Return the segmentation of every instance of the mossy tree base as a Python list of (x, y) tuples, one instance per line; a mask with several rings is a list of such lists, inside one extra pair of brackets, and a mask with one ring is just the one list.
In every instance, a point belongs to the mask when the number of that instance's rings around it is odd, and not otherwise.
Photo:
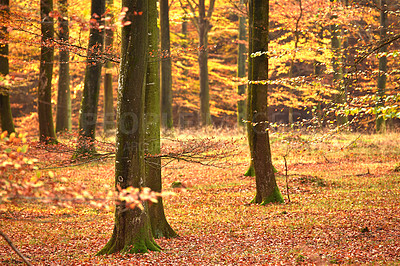
[(148, 206), (145, 206), (145, 211), (138, 208), (131, 210), (127, 210), (118, 205), (116, 212), (115, 223), (112, 237), (109, 241), (96, 255), (100, 255), (111, 254), (119, 252), (124, 253), (146, 253), (150, 251), (161, 251), (160, 247), (154, 240), (151, 232), (149, 219), (146, 211)]
[(262, 205), (266, 205), (270, 203), (284, 203), (284, 200), (282, 195), (277, 185), (275, 187), (272, 193), (271, 194), (264, 197), (258, 197), (258, 195), (256, 195), (250, 203), (258, 204)]
[(248, 169), (244, 174), (244, 176), (255, 176), (255, 172), (253, 164), (250, 164), (249, 168)]
[(94, 146), (87, 146), (83, 145), (85, 146), (78, 146), (74, 153), (72, 157), (72, 159), (77, 160), (81, 160), (85, 159), (98, 157), (100, 155), (96, 150)]

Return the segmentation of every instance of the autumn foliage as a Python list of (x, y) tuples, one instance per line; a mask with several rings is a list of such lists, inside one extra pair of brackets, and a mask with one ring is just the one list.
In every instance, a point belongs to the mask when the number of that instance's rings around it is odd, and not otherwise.
[[(388, 29), (386, 39), (381, 39), (378, 1), (270, 0), (269, 52), (248, 54), (252, 58), (267, 54), (269, 62), (268, 79), (252, 80), (236, 77), (238, 43), (247, 45), (248, 41), (238, 41), (238, 17), (248, 17), (246, 6), (235, 0), (216, 1), (213, 14), (209, 19), (208, 47), (200, 47), (195, 25), (189, 22), (194, 14), (182, 9), (183, 1), (170, 1), (171, 53), (150, 51), (149, 61), (172, 58), (172, 82), (174, 123), (175, 129), (161, 134), (161, 150), (159, 154), (145, 154), (143, 159), (160, 158), (161, 164), (163, 191), (156, 192), (144, 187), (120, 187), (115, 181), (115, 138), (102, 132), (104, 95), (100, 90), (96, 140), (90, 140), (97, 152), (73, 158), (78, 142), (78, 121), (87, 64), (87, 43), (90, 29), (111, 30), (114, 34), (113, 45), (105, 48), (95, 59), (100, 63), (111, 62), (114, 67), (105, 70), (113, 75), (114, 103), (117, 102), (121, 39), (121, 29), (133, 24), (126, 16), (128, 9), (118, 0), (103, 14), (90, 15), (90, 1), (68, 1), (69, 27), (69, 42), (62, 41), (57, 34), (61, 29), (55, 26), (56, 36), (42, 44), (40, 29), (41, 22), (38, 1), (11, 1), (10, 16), (0, 16), (0, 26), (8, 39), (0, 38), (0, 45), (9, 44), (9, 74), (0, 75), (0, 94), (9, 94), (16, 133), (0, 132), (0, 233), (7, 236), (33, 265), (71, 264), (98, 265), (233, 265), (298, 264), (311, 265), (340, 264), (396, 264), (400, 262), (400, 207), (399, 189), (400, 153), (398, 128), (400, 119), (399, 68), (399, 3), (387, 0)], [(247, 140), (243, 131), (236, 128), (237, 102), (246, 98), (237, 94), (239, 84), (268, 84), (268, 121), (263, 121), (270, 135), (272, 162), (277, 171), (276, 178), (285, 203), (260, 206), (249, 204), (254, 197), (255, 185), (254, 178), (243, 176), (250, 163)], [(157, 203), (163, 197), (166, 218), (179, 237), (171, 239), (156, 239), (163, 251), (146, 254), (115, 254), (104, 256), (94, 256), (110, 239), (114, 224), (115, 205), (133, 209)], [(72, 131), (57, 134), (58, 143), (49, 146), (39, 142), (37, 106), (37, 94), (41, 45), (55, 49), (51, 102), (54, 114), (57, 108), (58, 50), (70, 51), (70, 74)], [(199, 128), (200, 116), (198, 53), (207, 48), (210, 86), (210, 109), (213, 127)], [(22, 259), (0, 238), (0, 264), (19, 264)], [(341, 68), (344, 102), (335, 101), (340, 93), (335, 83), (335, 60)], [(385, 134), (375, 134), (375, 122), (382, 117), (387, 122)], [(387, 77), (384, 95), (378, 89), (377, 78), (383, 75)], [(332, 35), (340, 34), (341, 46), (336, 52), (332, 47)], [(62, 16), (57, 5), (49, 16), (56, 21)], [(387, 57), (387, 72), (379, 71), (379, 60)], [(337, 125), (337, 117), (346, 117), (348, 123)], [(135, 18), (143, 16), (142, 10), (132, 10)], [(295, 123), (289, 123), (289, 112), (293, 112)], [(253, 121), (243, 121), (249, 125), (258, 124)]]

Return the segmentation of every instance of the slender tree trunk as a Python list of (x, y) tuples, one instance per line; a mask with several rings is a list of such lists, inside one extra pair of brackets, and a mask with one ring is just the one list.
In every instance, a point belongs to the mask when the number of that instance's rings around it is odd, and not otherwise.
[[(323, 41), (323, 36), (324, 28), (325, 27), (321, 26), (319, 32), (318, 30), (317, 39), (318, 49), (316, 49), (316, 58), (318, 58), (322, 53), (320, 48), (324, 46)], [(323, 117), (323, 115), (322, 102), (318, 100), (317, 103), (317, 107), (316, 111), (317, 121), (318, 124), (320, 129), (322, 129)], [(322, 73), (322, 63), (316, 59), (314, 61), (314, 74), (318, 80), (319, 77)], [(320, 92), (317, 93), (320, 94)]]
[[(292, 53), (292, 58), (290, 64), (289, 75), (289, 79), (291, 79), (293, 78), (293, 74), (294, 64), (296, 60), (297, 51), (299, 42), (299, 27), (303, 12), (302, 4), (302, 0), (298, 0), (300, 12), (298, 17), (296, 20), (294, 36), (295, 34), (295, 45), (294, 50)], [(288, 115), (288, 121), (290, 125), (293, 125), (294, 121), (293, 114), (293, 106), (289, 106)], [(294, 93), (296, 93), (296, 85), (295, 88)]]
[[(145, 136), (144, 114), (145, 102), (145, 93), (148, 51), (148, 1), (132, 0), (123, 0), (122, 6), (128, 8), (126, 19), (132, 23), (122, 29), (121, 62), (120, 66), (117, 121), (115, 176), (115, 184), (123, 189), (132, 186), (138, 188), (142, 186), (145, 175), (144, 142)], [(127, 253), (147, 252), (149, 250), (160, 250), (153, 238), (148, 213), (148, 206), (144, 203), (144, 210), (137, 208), (133, 209), (126, 209), (123, 203), (116, 206), (114, 231), (111, 238), (106, 245), (98, 254), (109, 254), (121, 251)], [(144, 12), (134, 17), (133, 12)]]
[(42, 38), (40, 62), (38, 93), (38, 109), (39, 127), (40, 141), (46, 143), (53, 143), (57, 142), (54, 128), (52, 112), (51, 99), (52, 76), (53, 72), (54, 48), (51, 42), (54, 38), (54, 19), (48, 15), (53, 9), (53, 0), (40, 0), (41, 21), (41, 30)]
[[(254, 162), (253, 160), (252, 153), (254, 145), (253, 144), (253, 136), (252, 138), (253, 131), (253, 127), (252, 122), (253, 118), (252, 111), (252, 92), (250, 89), (250, 84), (247, 91), (246, 113), (247, 123), (246, 122), (247, 135), (249, 146), (250, 151), (251, 159), (249, 167), (245, 173), (244, 172), (244, 176), (255, 176)], [(250, 27), (250, 19), (249, 22), (249, 37), (248, 41), (249, 45), (249, 49), (250, 49), (251, 46), (252, 48), (253, 40), (251, 37), (252, 31)], [(251, 58), (250, 56), (251, 54), (250, 50), (249, 50), (248, 63), (248, 77), (250, 77), (250, 64)], [(250, 17), (250, 12), (249, 15)]]
[[(149, 48), (151, 56), (148, 61), (147, 70), (145, 98), (145, 128), (146, 132), (145, 139), (145, 153), (150, 156), (146, 158), (145, 165), (145, 177), (144, 186), (149, 187), (152, 191), (161, 192), (162, 188), (161, 169), (161, 159), (158, 155), (160, 154), (160, 97), (159, 60), (158, 44), (159, 42), (157, 22), (157, 0), (148, 0), (149, 4), (149, 17), (148, 21), (149, 29)], [(149, 214), (151, 225), (152, 233), (155, 238), (159, 238), (164, 237), (169, 238), (177, 236), (177, 235), (166, 220), (162, 199), (160, 198), (158, 202), (149, 206)]]
[[(104, 90), (104, 132), (106, 136), (109, 135), (112, 130), (115, 129), (114, 113), (113, 94), (112, 80), (113, 78), (112, 74), (113, 66), (112, 62), (109, 59), (105, 64)], [(107, 22), (109, 27), (106, 27), (105, 32), (105, 49), (111, 53), (113, 49), (113, 42), (114, 38), (113, 33), (111, 26), (113, 23), (113, 15), (112, 11), (110, 11), (107, 16), (111, 19)], [(112, 10), (113, 8), (113, 0), (107, 0), (107, 9)]]
[[(341, 105), (345, 103), (346, 99), (346, 93), (344, 88), (343, 77), (342, 56), (341, 47), (342, 49), (341, 40), (341, 28), (339, 24), (335, 23), (331, 25), (331, 45), (333, 53), (332, 61), (333, 71), (334, 71), (333, 76), (333, 85), (336, 90), (335, 103)], [(337, 115), (337, 123), (339, 126), (344, 124), (348, 122), (347, 116), (343, 115)], [(331, 18), (336, 20), (336, 14)]]
[[(383, 54), (387, 52), (387, 47), (385, 44), (380, 50), (381, 55), (379, 59), (379, 74), (377, 82), (378, 91), (377, 94), (377, 101), (376, 105), (378, 108), (384, 106), (384, 99), (386, 87), (386, 83), (387, 77), (386, 78), (387, 64), (387, 57)], [(383, 40), (387, 37), (387, 7), (386, 0), (380, 0), (380, 9), (381, 7), (380, 16), (380, 39)], [(376, 122), (376, 128), (377, 132), (384, 133), (386, 130), (386, 125), (384, 117), (378, 115)]]
[(208, 65), (208, 40), (209, 20), (205, 14), (205, 0), (199, 0), (199, 20), (198, 27), (199, 43), (198, 58), (199, 66), (200, 96), (200, 109), (201, 123), (204, 127), (212, 124), (211, 116), (210, 111), (210, 99), (209, 88)]
[[(1, 130), (6, 131), (10, 133), (15, 131), (11, 110), (9, 97), (9, 93), (8, 89), (4, 87), (0, 87), (0, 108)], [(0, 27), (0, 39), (2, 44), (0, 46), (0, 74), (5, 75), (9, 75), (9, 62), (8, 57), (9, 53), (8, 42), (8, 35), (7, 28), (7, 26)], [(0, 10), (0, 14), (2, 15), (4, 19), (9, 19), (9, 0), (0, 0), (0, 6), (2, 6), (2, 10)]]
[(268, 49), (269, 15), (269, 0), (249, 0), (249, 55), (259, 51), (263, 55), (254, 57), (249, 56), (249, 89), (251, 96), (249, 99), (250, 111), (248, 115), (252, 124), (248, 127), (249, 131), (249, 135), (252, 140), (252, 146), (251, 155), (254, 166), (256, 181), (256, 194), (251, 203), (264, 204), (272, 202), (284, 202), (282, 196), (276, 183), (272, 162), (268, 130), (268, 112), (267, 92), (268, 86), (266, 81), (268, 80), (268, 60), (267, 53)]
[(170, 38), (169, 15), (169, 7), (168, 0), (160, 0), (160, 17), (161, 39), (161, 48), (162, 54), (161, 73), (161, 82), (162, 98), (161, 107), (162, 123), (162, 127), (168, 130), (173, 128), (172, 98), (172, 67), (170, 45)]
[(94, 153), (95, 149), (94, 145), (96, 125), (97, 121), (98, 101), (100, 88), (102, 63), (99, 54), (103, 51), (104, 31), (98, 27), (104, 23), (101, 19), (101, 15), (105, 14), (105, 0), (92, 0), (91, 9), (92, 18), (96, 20), (97, 25), (92, 25), (90, 29), (90, 34), (87, 55), (87, 60), (85, 73), (84, 86), (79, 119), (79, 142), (76, 153), (77, 155), (87, 153)]
[[(181, 32), (183, 37), (183, 41), (182, 48), (185, 53), (188, 46), (188, 19), (185, 14), (183, 18), (182, 19), (182, 25)], [(183, 70), (183, 75), (182, 80), (186, 81), (187, 80), (188, 70), (188, 61), (187, 59), (183, 59), (182, 64), (184, 69)]]
[(60, 48), (59, 55), (60, 59), (59, 69), (58, 92), (57, 102), (56, 123), (56, 132), (70, 131), (72, 126), (71, 117), (71, 104), (70, 85), (69, 62), (69, 33), (68, 10), (68, 0), (59, 0), (58, 4), (59, 4), (60, 15), (59, 20), (59, 36), (64, 45)]
[[(242, 14), (239, 19), (239, 34), (238, 57), (238, 68), (237, 72), (238, 78), (243, 78), (246, 74), (246, 47), (244, 43), (243, 43), (246, 39), (246, 19)], [(243, 120), (245, 119), (246, 115), (246, 105), (245, 100), (239, 100), (237, 104), (238, 106), (237, 115), (237, 119), (238, 127), (244, 127), (245, 124)], [(244, 95), (246, 91), (246, 84), (242, 84), (237, 87), (238, 95), (240, 96)], [(240, 0), (240, 3), (243, 7), (244, 3), (244, 0)]]

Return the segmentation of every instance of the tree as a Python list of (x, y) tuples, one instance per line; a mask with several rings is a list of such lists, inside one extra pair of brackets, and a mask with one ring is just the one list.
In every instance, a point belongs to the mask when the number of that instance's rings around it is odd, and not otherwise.
[[(294, 46), (294, 50), (292, 53), (292, 57), (290, 63), (289, 75), (289, 79), (292, 79), (293, 77), (294, 64), (296, 59), (296, 55), (298, 47), (299, 41), (299, 28), (300, 22), (302, 18), (303, 11), (302, 4), (302, 0), (297, 0), (297, 1), (299, 4), (299, 8), (300, 10), (298, 18), (296, 20), (295, 28), (294, 32), (295, 42)], [(293, 107), (291, 106), (289, 106), (288, 115), (288, 120), (289, 124), (293, 124), (294, 120), (293, 119)]]
[(167, 129), (173, 128), (172, 100), (172, 67), (170, 45), (170, 38), (169, 15), (169, 7), (168, 0), (160, 0), (160, 17), (161, 39), (162, 62), (161, 65), (161, 81), (162, 99), (161, 106), (162, 122), (162, 126)]
[[(145, 136), (144, 119), (145, 93), (148, 53), (148, 0), (125, 0), (121, 3), (126, 10), (126, 20), (132, 23), (122, 29), (121, 57), (118, 93), (117, 123), (115, 172), (115, 180), (116, 188), (124, 189), (130, 186), (140, 188), (143, 183), (145, 174), (144, 143)], [(153, 238), (148, 213), (148, 207), (145, 202), (143, 209), (137, 207), (133, 209), (126, 208), (125, 203), (122, 202), (116, 206), (115, 215), (115, 223), (111, 239), (98, 254), (109, 254), (121, 251), (127, 253), (146, 252), (150, 250), (156, 251), (160, 250)]]
[[(387, 58), (386, 54), (387, 50), (387, 45), (383, 45), (379, 50), (380, 54), (379, 61), (379, 71), (377, 83), (378, 90), (377, 95), (377, 102), (376, 104), (378, 108), (384, 106), (384, 102), (383, 99), (385, 95), (386, 84)], [(387, 36), (387, 7), (386, 0), (380, 0), (380, 38), (382, 42)], [(384, 132), (386, 128), (384, 116), (378, 114), (376, 121), (376, 128), (377, 132)]]
[[(336, 21), (338, 18), (338, 14), (334, 13), (330, 16), (334, 23), (330, 25), (331, 37), (331, 45), (333, 56), (332, 55), (333, 78), (333, 85), (336, 90), (335, 103), (339, 105), (344, 104), (346, 101), (347, 94), (343, 80), (344, 75), (343, 74), (342, 49), (341, 36), (342, 30), (340, 24)], [(339, 126), (344, 124), (348, 121), (347, 116), (343, 115), (342, 113), (337, 116), (337, 123)]]
[(95, 133), (97, 120), (98, 102), (100, 87), (102, 63), (101, 61), (100, 54), (103, 50), (104, 32), (100, 26), (104, 23), (100, 16), (105, 13), (105, 0), (92, 0), (91, 5), (91, 22), (89, 42), (87, 52), (86, 68), (85, 73), (84, 86), (79, 119), (79, 142), (76, 154), (89, 153), (95, 153), (95, 148), (93, 143), (95, 139)]
[(69, 62), (69, 49), (68, 45), (69, 41), (69, 33), (68, 10), (68, 0), (58, 0), (60, 15), (58, 18), (59, 28), (59, 38), (63, 45), (60, 49), (59, 54), (59, 69), (58, 92), (57, 102), (56, 123), (56, 132), (70, 131), (72, 126), (71, 117), (71, 102), (70, 85)]
[[(105, 64), (104, 90), (104, 121), (103, 125), (105, 135), (107, 135), (115, 128), (114, 115), (113, 93), (112, 80), (113, 76), (112, 75), (113, 63), (108, 59)], [(112, 27), (107, 26), (105, 29), (105, 37), (104, 35), (105, 43), (105, 49), (111, 53), (113, 46), (114, 35)], [(107, 10), (108, 10), (106, 22), (111, 25), (113, 24), (113, 15), (112, 11), (113, 7), (113, 0), (107, 0)]]
[(57, 142), (54, 128), (52, 112), (51, 99), (52, 76), (53, 72), (54, 47), (52, 43), (54, 39), (54, 21), (50, 14), (53, 10), (53, 0), (41, 0), (40, 3), (41, 25), (41, 44), (40, 67), (39, 74), (38, 97), (38, 109), (39, 127), (40, 141), (46, 143), (53, 143)]
[(282, 196), (277, 185), (273, 168), (270, 148), (268, 128), (268, 103), (267, 99), (268, 89), (268, 44), (269, 22), (269, 0), (249, 0), (249, 62), (248, 75), (249, 79), (248, 100), (248, 112), (247, 117), (250, 122), (247, 127), (250, 140), (252, 144), (251, 151), (251, 156), (254, 167), (256, 180), (256, 194), (251, 203), (264, 204), (272, 202), (283, 202)]
[[(2, 131), (7, 131), (10, 133), (15, 131), (11, 110), (8, 90), (4, 87), (0, 87), (0, 111), (1, 127)], [(9, 53), (8, 42), (8, 34), (6, 25), (0, 28), (0, 39), (2, 43), (0, 46), (0, 75), (9, 75), (9, 64), (8, 57)], [(0, 0), (0, 14), (5, 18), (9, 18), (9, 0)]]
[[(158, 42), (159, 43), (157, 20), (157, 0), (148, 0), (149, 4), (149, 16), (148, 20), (149, 30), (149, 49), (151, 56), (148, 61), (147, 68), (145, 99), (145, 153), (146, 153), (144, 186), (149, 187), (152, 191), (161, 192), (162, 188), (161, 171), (161, 157), (157, 156), (160, 154), (160, 90)], [(164, 237), (169, 238), (177, 236), (177, 235), (166, 220), (162, 199), (160, 198), (158, 202), (149, 206), (149, 214), (151, 225), (152, 233), (155, 238), (159, 238)]]
[[(238, 60), (238, 68), (237, 72), (238, 78), (243, 78), (246, 74), (246, 47), (244, 42), (246, 39), (246, 19), (244, 15), (245, 14), (241, 14), (239, 18), (239, 29)], [(242, 127), (246, 124), (242, 121), (245, 119), (245, 111), (246, 105), (245, 100), (239, 100), (237, 104), (238, 105), (237, 110), (238, 127)], [(240, 84), (237, 89), (239, 97), (240, 96), (244, 95), (246, 91), (246, 84)], [(240, 0), (241, 6), (245, 6), (245, 0)]]
[[(200, 0), (195, 4), (198, 8), (198, 16), (194, 16), (196, 14), (196, 9), (190, 1), (186, 1), (193, 15), (188, 17), (190, 17), (197, 30), (199, 38), (198, 55), (199, 70), (200, 90), (200, 105), (201, 125), (211, 125), (212, 123), (210, 111), (210, 96), (209, 89), (208, 66), (208, 33), (211, 28), (210, 20), (214, 9), (215, 0), (210, 0), (209, 7), (206, 13), (205, 0)], [(181, 6), (184, 6), (181, 1)]]

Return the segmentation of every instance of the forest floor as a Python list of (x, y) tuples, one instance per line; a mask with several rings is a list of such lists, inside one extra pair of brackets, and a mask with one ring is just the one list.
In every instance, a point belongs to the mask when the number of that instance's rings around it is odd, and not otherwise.
[[(214, 136), (213, 141), (225, 143), (227, 148), (234, 151), (231, 157), (223, 158), (218, 167), (175, 160), (162, 168), (164, 189), (170, 190), (174, 181), (182, 182), (187, 189), (176, 191), (176, 196), (165, 198), (164, 203), (167, 220), (180, 236), (175, 239), (156, 239), (163, 251), (144, 254), (119, 254), (104, 256), (94, 256), (111, 237), (113, 226), (113, 210), (98, 209), (82, 204), (64, 207), (32, 201), (21, 201), (8, 204), (0, 212), (0, 227), (34, 265), (241, 265), (290, 264), (400, 264), (400, 133), (389, 133), (382, 135), (347, 133), (329, 135), (290, 133), (272, 133), (271, 138), (274, 164), (278, 171), (277, 181), (286, 203), (261, 206), (249, 204), (255, 193), (255, 178), (242, 176), (249, 164), (249, 155), (246, 139), (236, 131), (216, 130), (200, 134)], [(70, 167), (60, 167), (52, 170), (51, 179), (68, 187), (83, 185), (90, 191), (105, 190), (114, 187), (113, 158)], [(67, 155), (44, 149), (31, 142), (30, 154), (39, 159), (39, 164), (60, 160)], [(4, 241), (0, 239), (0, 265), (20, 265), (21, 260)], [(194, 133), (181, 132), (175, 134), (182, 139), (189, 139)], [(284, 158), (285, 153), (287, 161), (287, 176), (285, 172)], [(48, 170), (40, 170), (42, 178), (46, 176)]]

